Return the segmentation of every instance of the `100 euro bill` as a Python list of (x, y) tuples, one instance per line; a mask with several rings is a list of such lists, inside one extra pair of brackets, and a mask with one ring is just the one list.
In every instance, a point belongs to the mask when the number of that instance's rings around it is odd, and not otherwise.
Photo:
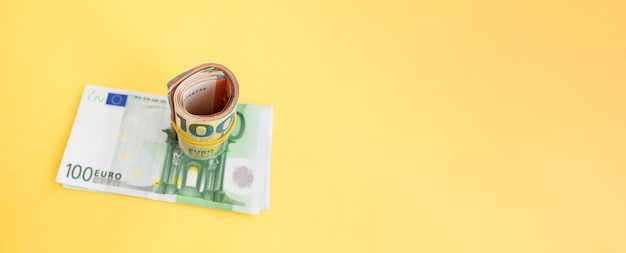
[(207, 160), (197, 160), (186, 155), (180, 149), (176, 135), (170, 123), (170, 108), (166, 97), (88, 85), (84, 90), (65, 151), (58, 172), (56, 181), (69, 188), (112, 193), (254, 214), (269, 208), (269, 189), (272, 121), (273, 111), (271, 107), (266, 106), (239, 104), (236, 111), (238, 120), (230, 137), (225, 151), (218, 156)]

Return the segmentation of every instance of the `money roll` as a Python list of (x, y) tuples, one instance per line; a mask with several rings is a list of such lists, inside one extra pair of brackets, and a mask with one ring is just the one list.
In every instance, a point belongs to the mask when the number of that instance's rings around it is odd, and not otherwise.
[(212, 158), (222, 153), (227, 145), (227, 140), (236, 124), (236, 110), (239, 94), (239, 85), (234, 75), (229, 69), (222, 65), (214, 63), (206, 63), (193, 68), (177, 76), (168, 83), (168, 97), (170, 105), (172, 126), (177, 135), (180, 148), (187, 155), (195, 159), (204, 160)]

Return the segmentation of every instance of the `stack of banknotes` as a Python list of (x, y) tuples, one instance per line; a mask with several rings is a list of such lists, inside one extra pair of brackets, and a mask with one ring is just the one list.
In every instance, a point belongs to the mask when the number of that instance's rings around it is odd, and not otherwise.
[[(170, 82), (168, 97), (89, 85), (85, 87), (58, 172), (56, 181), (68, 188), (126, 195), (252, 214), (256, 214), (269, 208), (270, 163), (273, 109), (269, 106), (237, 104), (238, 88), (236, 82), (219, 68), (203, 66), (183, 73)], [(194, 96), (207, 90), (215, 99), (206, 105), (206, 98), (194, 101)], [(180, 87), (172, 87), (177, 81)], [(194, 71), (203, 75), (194, 75)]]

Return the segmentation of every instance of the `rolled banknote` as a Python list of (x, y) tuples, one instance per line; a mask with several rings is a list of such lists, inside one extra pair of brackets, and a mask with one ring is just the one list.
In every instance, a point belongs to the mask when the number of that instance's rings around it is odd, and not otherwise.
[(236, 121), (236, 110), (239, 94), (239, 85), (234, 75), (229, 69), (222, 65), (214, 63), (206, 63), (193, 68), (179, 75), (168, 83), (168, 97), (171, 109), (171, 122), (178, 138), (180, 149), (187, 155), (195, 159), (206, 160), (217, 156), (225, 150), (226, 141), (231, 133)]

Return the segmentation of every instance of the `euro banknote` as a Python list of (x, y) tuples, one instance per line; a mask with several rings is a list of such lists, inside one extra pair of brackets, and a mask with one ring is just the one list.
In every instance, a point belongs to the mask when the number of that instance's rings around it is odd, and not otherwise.
[(167, 97), (116, 89), (87, 85), (83, 92), (79, 106), (57, 175), (56, 181), (69, 188), (118, 194), (253, 214), (269, 208), (270, 164), (273, 108), (269, 106), (239, 104), (236, 109), (237, 120), (222, 152), (217, 156), (207, 159), (196, 159), (185, 154), (180, 148), (175, 130), (172, 129), (169, 106)]
[(181, 150), (187, 155), (196, 159), (206, 160), (218, 155), (223, 152), (228, 144), (227, 140), (232, 132), (237, 119), (236, 109), (239, 95), (239, 87), (236, 77), (229, 69), (222, 65), (214, 63), (206, 63), (195, 67), (177, 76), (168, 83), (168, 97), (171, 109), (171, 118), (173, 129), (177, 134)]

